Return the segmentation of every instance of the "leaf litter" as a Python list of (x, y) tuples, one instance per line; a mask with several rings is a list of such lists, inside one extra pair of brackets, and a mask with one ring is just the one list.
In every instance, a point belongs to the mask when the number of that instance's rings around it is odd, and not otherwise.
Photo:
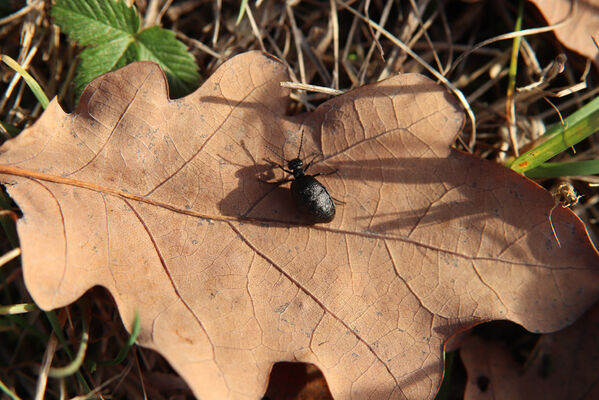
[[(201, 399), (258, 398), (264, 393), (273, 362), (303, 360), (321, 369), (335, 398), (396, 398), (425, 399), (434, 397), (442, 376), (444, 342), (451, 336), (483, 321), (509, 319), (535, 332), (550, 332), (568, 326), (597, 299), (598, 256), (581, 222), (567, 209), (557, 208), (551, 217), (563, 247), (556, 244), (547, 215), (554, 204), (550, 194), (534, 183), (498, 165), (449, 148), (463, 123), (463, 116), (445, 90), (419, 74), (403, 74), (347, 93), (321, 104), (314, 112), (292, 117), (285, 116), (289, 92), (278, 84), (289, 79), (283, 64), (256, 51), (230, 59), (194, 93), (182, 99), (168, 101), (165, 77), (153, 63), (136, 63), (94, 80), (84, 92), (77, 111), (65, 115), (55, 100), (36, 123), (0, 149), (0, 173), (8, 191), (24, 212), (17, 226), (22, 245), (23, 273), (28, 290), (40, 308), (51, 309), (69, 304), (96, 284), (108, 288), (128, 329), (136, 309), (142, 319), (139, 344), (160, 351)], [(304, 152), (319, 155), (313, 169), (339, 171), (320, 180), (343, 203), (331, 224), (309, 225), (294, 209), (287, 186), (271, 187), (258, 178), (283, 176), (265, 161), (272, 147), (284, 155), (297, 153), (300, 129), (305, 129)]]

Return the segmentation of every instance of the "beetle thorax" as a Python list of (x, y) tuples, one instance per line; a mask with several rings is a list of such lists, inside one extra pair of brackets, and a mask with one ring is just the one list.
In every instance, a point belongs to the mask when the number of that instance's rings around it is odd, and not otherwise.
[(296, 178), (304, 175), (303, 164), (302, 160), (298, 158), (289, 161), (288, 166), (289, 170), (292, 171), (294, 177)]

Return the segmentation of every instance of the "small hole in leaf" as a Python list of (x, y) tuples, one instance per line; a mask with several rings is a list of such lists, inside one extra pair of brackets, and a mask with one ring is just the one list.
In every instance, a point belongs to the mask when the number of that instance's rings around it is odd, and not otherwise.
[(489, 377), (483, 376), (482, 375), (477, 378), (477, 385), (479, 388), (481, 392), (486, 392), (490, 383)]
[(262, 400), (288, 400), (300, 398), (326, 400), (333, 399), (323, 375), (315, 365), (306, 363), (278, 362), (274, 365), (271, 372), (268, 388)]

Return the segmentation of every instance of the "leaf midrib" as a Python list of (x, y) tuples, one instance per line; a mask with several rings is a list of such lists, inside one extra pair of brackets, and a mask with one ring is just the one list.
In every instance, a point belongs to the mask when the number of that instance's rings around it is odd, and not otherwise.
[[(297, 223), (266, 218), (258, 218), (208, 214), (192, 210), (180, 208), (163, 202), (154, 200), (143, 196), (91, 183), (70, 178), (52, 175), (5, 165), (0, 165), (0, 174), (10, 175), (73, 186), (115, 196), (121, 198), (140, 202), (169, 210), (184, 215), (210, 220), (226, 222), (251, 222), (285, 224), (300, 227), (307, 227), (302, 223)], [(495, 257), (474, 257), (446, 249), (418, 242), (406, 237), (388, 235), (372, 232), (363, 232), (343, 230), (338, 228), (332, 228), (322, 225), (309, 225), (310, 229), (386, 240), (396, 240), (452, 255), (472, 260), (485, 260), (505, 262), (514, 265), (519, 265), (528, 267), (549, 268), (547, 265), (543, 265), (524, 262), (518, 262), (514, 260), (502, 260)], [(579, 269), (581, 268), (569, 267), (564, 269)]]

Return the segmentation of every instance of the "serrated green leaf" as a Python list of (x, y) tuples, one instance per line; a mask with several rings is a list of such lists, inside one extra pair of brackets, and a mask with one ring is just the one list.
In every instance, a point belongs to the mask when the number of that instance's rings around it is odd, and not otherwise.
[(74, 81), (76, 97), (79, 97), (85, 87), (90, 82), (97, 77), (114, 69), (119, 68), (139, 59), (139, 46), (129, 37), (122, 37), (95, 47), (85, 49), (80, 55), (80, 61)]
[(183, 96), (196, 88), (200, 77), (193, 56), (187, 52), (186, 46), (176, 39), (174, 32), (153, 26), (140, 32), (140, 20), (135, 8), (127, 6), (123, 0), (57, 0), (51, 11), (55, 21), (72, 39), (85, 46), (97, 46), (83, 50), (80, 56), (81, 61), (77, 69), (75, 80), (75, 92), (78, 98), (86, 85), (100, 75), (135, 61), (147, 60), (157, 62), (164, 71), (169, 82), (170, 92), (173, 97)]
[(56, 0), (56, 4), (52, 8), (52, 15), (56, 24), (73, 40), (84, 46), (97, 45), (135, 34), (139, 30), (140, 20), (135, 8), (127, 6), (126, 1), (102, 0)]
[(193, 57), (187, 50), (186, 46), (175, 38), (174, 32), (156, 26), (145, 29), (136, 36), (140, 44), (140, 59), (154, 61), (160, 64), (168, 79), (171, 92), (175, 97), (179, 97), (189, 93), (196, 88), (200, 77), (197, 71), (197, 66)]

